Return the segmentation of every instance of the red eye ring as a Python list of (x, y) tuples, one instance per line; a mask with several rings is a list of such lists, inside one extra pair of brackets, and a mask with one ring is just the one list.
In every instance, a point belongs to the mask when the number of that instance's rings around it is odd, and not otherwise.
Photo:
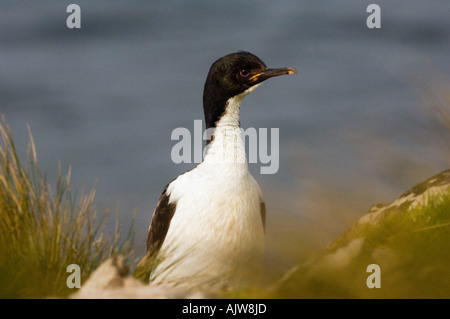
[(241, 70), (239, 74), (240, 74), (240, 76), (245, 78), (249, 76), (250, 72), (249, 74), (249, 71), (244, 69), (245, 70)]

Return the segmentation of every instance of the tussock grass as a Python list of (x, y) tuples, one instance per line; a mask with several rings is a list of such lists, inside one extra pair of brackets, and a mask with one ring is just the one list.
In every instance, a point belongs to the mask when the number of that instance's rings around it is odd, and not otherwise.
[(67, 288), (66, 281), (69, 275), (66, 271), (67, 265), (76, 264), (80, 266), (82, 283), (101, 262), (112, 256), (119, 254), (130, 257), (132, 253), (132, 227), (124, 238), (116, 216), (116, 226), (113, 234), (108, 234), (105, 229), (107, 222), (107, 215), (99, 216), (94, 206), (95, 188), (87, 192), (83, 189), (79, 195), (71, 187), (71, 170), (64, 176), (59, 166), (56, 187), (52, 189), (39, 169), (35, 146), (31, 132), (26, 165), (21, 162), (16, 151), (11, 132), (4, 117), (0, 126), (1, 141), (0, 148), (0, 298), (40, 298), (52, 296), (64, 297), (76, 291)]

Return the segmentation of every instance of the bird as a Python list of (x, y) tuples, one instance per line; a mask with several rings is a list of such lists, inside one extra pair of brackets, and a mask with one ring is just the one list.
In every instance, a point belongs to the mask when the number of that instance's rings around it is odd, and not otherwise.
[(146, 240), (146, 255), (155, 259), (148, 280), (153, 284), (179, 286), (198, 286), (205, 285), (225, 287), (244, 287), (258, 282), (262, 266), (265, 247), (265, 230), (266, 208), (261, 189), (249, 171), (240, 125), (240, 109), (243, 98), (252, 92), (265, 81), (270, 78), (283, 75), (298, 74), (293, 67), (269, 68), (258, 56), (246, 51), (241, 51), (222, 56), (211, 65), (204, 85), (203, 98), (203, 107), (206, 129), (212, 129), (212, 134), (206, 143), (203, 161), (192, 169), (180, 175), (165, 186), (152, 216)]

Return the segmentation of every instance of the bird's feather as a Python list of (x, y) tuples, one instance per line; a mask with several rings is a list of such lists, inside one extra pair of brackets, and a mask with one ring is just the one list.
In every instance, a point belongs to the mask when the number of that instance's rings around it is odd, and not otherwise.
[(262, 199), (261, 197), (260, 210), (260, 211), (263, 227), (265, 232), (266, 211), (266, 208), (265, 203)]
[(147, 254), (157, 254), (159, 251), (164, 241), (168, 231), (170, 224), (175, 212), (176, 208), (176, 202), (169, 203), (169, 199), (170, 195), (168, 194), (167, 189), (170, 183), (164, 188), (154, 212), (148, 233), (147, 238)]

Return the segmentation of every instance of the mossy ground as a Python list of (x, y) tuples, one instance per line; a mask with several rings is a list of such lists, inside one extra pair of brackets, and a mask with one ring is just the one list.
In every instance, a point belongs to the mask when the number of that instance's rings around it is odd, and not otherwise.
[[(390, 211), (375, 223), (358, 223), (335, 242), (332, 250), (326, 250), (320, 253), (294, 272), (294, 274), (277, 287), (272, 297), (297, 298), (450, 298), (450, 193), (432, 197), (427, 203), (406, 211)], [(367, 267), (370, 263), (380, 265), (380, 288), (368, 288), (366, 280), (373, 272), (367, 272)], [(324, 266), (324, 262), (331, 254), (335, 254), (340, 248), (342, 255), (349, 258), (348, 263), (343, 266), (328, 264)], [(356, 255), (350, 258), (348, 251), (352, 242), (360, 239), (363, 244)], [(347, 248), (347, 255), (343, 254)]]

